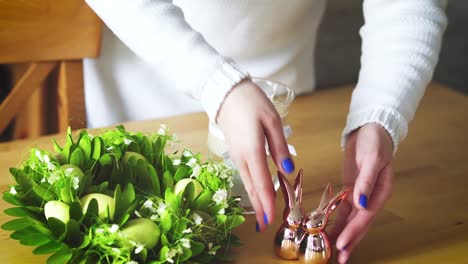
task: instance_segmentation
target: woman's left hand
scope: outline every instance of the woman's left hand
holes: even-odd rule
[[[343,171],[343,181],[344,185],[350,187],[353,191],[348,196],[345,202],[341,204],[331,235],[332,240],[336,239],[336,246],[338,250],[338,259],[339,263],[346,263],[349,258],[351,253],[366,234],[379,211],[383,208],[386,201],[390,198],[392,190],[393,178],[392,159],[393,161],[393,146],[391,137],[383,127],[375,123],[371,123],[363,126],[352,133],[347,141],[345,151]]]

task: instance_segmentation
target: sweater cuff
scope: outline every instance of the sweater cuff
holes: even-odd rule
[[[393,155],[395,155],[399,143],[406,137],[408,130],[408,124],[404,117],[397,111],[393,108],[383,106],[385,107],[369,108],[361,111],[353,112],[349,113],[346,126],[343,131],[342,136],[341,145],[342,149],[344,149],[350,134],[355,130],[369,123],[376,123],[381,125],[388,133],[391,136],[393,144]]]
[[[234,86],[247,78],[250,78],[249,74],[243,71],[231,60],[224,60],[218,69],[217,68],[209,79],[205,84],[201,96],[201,103],[203,107],[207,113],[209,118],[211,122],[216,123],[216,118],[218,114],[220,108],[226,96]]]

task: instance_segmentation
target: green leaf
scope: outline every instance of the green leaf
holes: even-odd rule
[[[92,143],[93,147],[92,152],[92,159],[97,160],[99,160],[102,154],[104,153],[103,148],[103,143],[101,138],[99,137],[95,137],[94,139],[93,137]]]
[[[94,198],[89,202],[87,210],[85,214],[83,222],[84,222],[85,226],[89,226],[91,225],[95,222],[94,219],[98,217],[98,203],[96,199]]]
[[[5,214],[16,217],[21,217],[30,216],[31,214],[31,212],[26,209],[22,207],[11,207],[13,208],[8,208],[4,210]]]
[[[180,194],[182,202],[182,208],[190,208],[190,206],[195,198],[195,187],[193,182],[189,182],[186,186],[182,193]]]
[[[226,223],[227,217],[226,215],[217,215],[216,217],[219,223],[220,222],[221,224],[225,224]]]
[[[48,201],[55,200],[56,196],[54,193],[47,188],[41,185],[34,185],[33,188],[32,188],[35,194],[45,201]]]
[[[126,213],[127,214],[123,214],[119,220],[118,223],[119,227],[120,226],[126,225],[125,224],[130,218],[130,214]]]
[[[3,197],[2,197],[4,201],[10,204],[18,206],[22,206],[22,204],[18,198],[17,196],[12,194],[7,191],[6,190],[3,194]]]
[[[172,189],[174,185],[174,181],[171,173],[169,172],[171,171],[165,171],[163,175],[163,183],[164,189]]]
[[[55,252],[59,250],[63,247],[63,244],[61,242],[53,241],[55,240],[50,240],[50,241],[40,246],[33,250],[33,254],[37,255],[41,255],[48,254]]]
[[[159,254],[159,259],[162,261],[166,261],[168,252],[169,252],[169,247],[167,246],[163,246],[160,251]]]
[[[39,246],[45,244],[50,241],[50,239],[41,233],[37,231],[33,232],[28,232],[28,235],[23,237],[20,241],[20,242],[22,245],[33,246]]]
[[[90,138],[89,135],[87,135],[87,133],[81,137],[80,138],[78,142],[79,147],[83,150],[84,156],[86,161],[88,161],[91,159],[92,151],[92,143]]]
[[[205,249],[205,245],[203,243],[196,241],[191,241],[192,258],[202,253]]]
[[[56,141],[55,139],[52,139],[54,149],[56,152],[57,153],[62,153],[63,149]]]
[[[172,219],[171,214],[170,214],[166,212],[161,216],[160,223],[160,224],[162,228],[166,233],[170,231],[172,226]]]
[[[33,179],[28,176],[24,171],[18,171],[17,178],[17,180],[22,189],[24,193],[27,193],[31,191],[34,185],[36,185],[36,184]]]
[[[83,242],[84,236],[80,229],[80,225],[76,220],[72,219],[70,219],[66,226],[66,238],[67,244],[73,247],[78,247]]]
[[[159,178],[155,169],[150,163],[148,166],[149,174],[151,178],[151,182],[153,191],[152,192],[151,194],[156,196],[161,197],[161,188]]]
[[[78,201],[74,201],[76,202],[71,203],[69,208],[70,218],[75,220],[80,221],[83,216],[82,209],[80,204]]]
[[[60,193],[60,197],[64,202],[68,204],[72,202],[73,201],[73,197],[72,190],[70,186],[65,186],[61,189]]]
[[[228,217],[227,215],[226,223],[225,223],[227,230],[231,230],[241,225],[245,220],[245,219],[243,216],[239,215],[229,215]]]
[[[58,219],[53,217],[49,217],[47,221],[48,221],[48,224],[49,228],[57,238],[61,239],[62,235],[66,232],[66,226],[62,221]]]
[[[2,225],[2,229],[7,230],[20,230],[31,226],[32,224],[32,223],[29,218],[25,217],[23,218],[15,219],[5,223],[5,224]]]
[[[47,264],[62,264],[66,263],[70,260],[72,256],[72,252],[68,248],[64,248],[52,255],[47,259]]]
[[[178,168],[174,176],[174,181],[177,182],[181,180],[181,179],[188,178],[189,176],[189,168],[187,166],[183,165]]]
[[[162,233],[160,238],[162,246],[168,246],[170,244],[167,237],[165,233]]]
[[[200,210],[205,211],[207,210],[209,206],[212,201],[213,194],[210,190],[206,189],[195,199],[195,200],[193,205],[196,210]]]
[[[77,147],[71,154],[69,163],[73,165],[77,166],[82,169],[83,169],[86,161],[84,151],[79,147]]]
[[[115,207],[114,219],[119,219],[127,210],[136,198],[135,193],[135,191],[132,184],[127,184],[127,185],[122,193],[120,186],[121,185],[117,185],[117,186],[114,193]]]
[[[187,260],[192,256],[192,252],[191,249],[183,248],[182,254],[178,256],[178,260],[179,262],[183,262]]]

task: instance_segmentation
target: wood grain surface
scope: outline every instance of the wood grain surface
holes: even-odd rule
[[[393,196],[379,216],[370,231],[352,255],[349,263],[468,263],[468,98],[440,85],[432,84],[428,89],[414,120],[411,124],[408,138],[401,144],[395,162],[395,180]],[[298,156],[295,160],[297,167],[303,167],[305,171],[304,186],[304,204],[307,210],[315,209],[326,182],[340,184],[342,155],[339,143],[347,112],[351,93],[351,86],[347,86],[298,97],[293,104],[290,113],[289,122],[294,132],[289,142],[297,147]],[[273,252],[273,236],[280,223],[280,217],[283,207],[283,202],[280,193],[277,197],[277,216],[271,227],[264,233],[255,233],[255,220],[249,215],[246,221],[236,232],[245,245],[234,252],[235,263],[297,263],[278,259]],[[172,132],[176,133],[185,145],[195,150],[206,154],[207,118],[201,112],[177,117],[148,121],[126,123],[126,127],[133,131],[157,131],[160,123],[168,124]],[[17,141],[0,145],[0,190],[4,191],[12,181],[7,168],[17,165],[27,154],[27,148],[33,146],[51,147],[49,136],[32,141]],[[44,261],[45,257],[33,256],[31,252],[33,248],[21,245],[16,241],[9,239],[9,233],[0,230],[0,262],[5,263],[39,263]],[[1,213],[1,224],[10,218]],[[0,206],[2,210],[9,206],[1,200]],[[63,135],[52,136],[63,142]]]

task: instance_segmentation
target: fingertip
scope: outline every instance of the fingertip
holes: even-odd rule
[[[293,172],[295,168],[295,166],[293,161],[289,156],[281,161],[281,165],[284,171],[289,174]]]
[[[367,209],[368,205],[368,196],[364,194],[361,193],[359,196],[359,204],[363,209]]]

